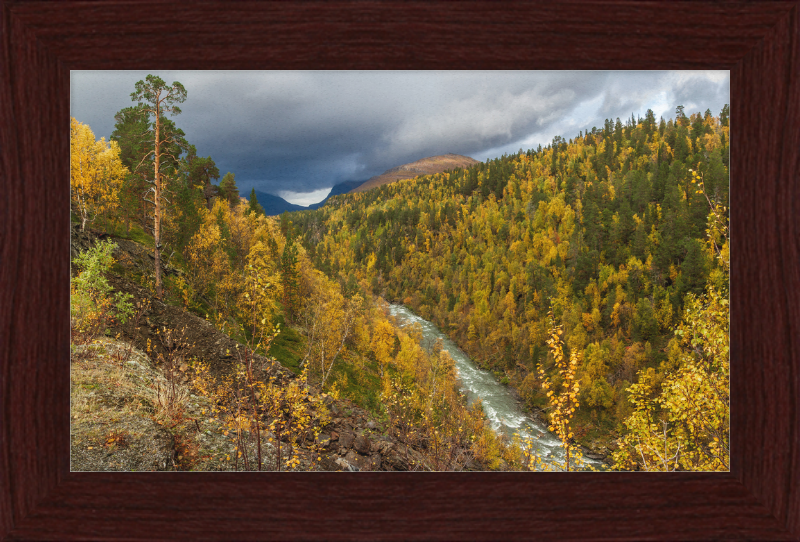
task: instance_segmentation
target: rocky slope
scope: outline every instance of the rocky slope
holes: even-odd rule
[[[205,320],[178,307],[163,303],[152,296],[149,291],[126,277],[152,272],[153,262],[150,252],[136,242],[114,238],[119,246],[114,255],[123,273],[108,275],[109,283],[118,291],[130,294],[138,313],[123,325],[112,326],[106,336],[93,344],[72,347],[71,411],[71,469],[78,471],[123,470],[243,470],[233,459],[236,442],[223,428],[220,420],[211,416],[210,400],[192,387],[192,368],[186,363],[178,362],[175,394],[180,402],[180,416],[165,416],[160,405],[164,402],[163,391],[167,386],[160,360],[175,350],[177,339],[164,341],[163,336],[180,337],[182,359],[198,359],[208,364],[213,375],[223,376],[232,370],[236,353],[245,347],[218,330]],[[354,405],[310,390],[305,399],[313,413],[326,410],[320,436],[314,441],[295,444],[301,462],[293,470],[374,470],[393,471],[426,470],[423,444],[404,441],[397,430]],[[298,377],[273,359],[256,355],[254,359],[257,377],[287,383]],[[73,230],[72,245],[73,256],[107,235]],[[264,468],[274,468],[278,442],[268,443],[274,435],[263,432]],[[483,465],[467,461],[468,470],[483,470]],[[283,441],[280,445],[283,457],[291,444]],[[178,274],[179,270],[164,265],[164,272]],[[257,450],[249,448],[248,457],[254,457]],[[251,462],[250,471],[257,467]]]

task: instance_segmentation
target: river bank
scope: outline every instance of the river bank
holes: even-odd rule
[[[401,327],[408,326],[418,326],[427,348],[432,348],[437,341],[448,352],[455,362],[459,381],[469,404],[480,399],[487,418],[496,432],[504,434],[511,440],[516,436],[532,443],[532,448],[537,455],[548,460],[561,460],[563,453],[560,440],[547,429],[548,424],[543,412],[526,412],[525,400],[514,386],[500,382],[492,372],[481,367],[462,350],[445,334],[432,323],[415,314],[405,306],[396,304],[387,304],[387,309]],[[606,462],[607,454],[582,446],[586,461],[596,468]]]

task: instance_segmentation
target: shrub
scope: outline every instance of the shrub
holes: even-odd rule
[[[93,247],[81,253],[73,260],[73,264],[81,270],[71,283],[71,297],[70,308],[72,339],[73,344],[87,344],[106,330],[108,326],[116,322],[123,323],[133,314],[133,306],[130,300],[132,296],[119,292],[112,295],[112,289],[105,276],[113,264],[113,250],[118,246],[111,241],[98,243]]]

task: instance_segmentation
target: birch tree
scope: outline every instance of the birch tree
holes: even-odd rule
[[[93,221],[98,215],[111,213],[119,204],[118,196],[120,188],[127,172],[119,157],[120,153],[119,147],[115,141],[106,142],[104,138],[97,140],[89,126],[72,118],[70,125],[70,164],[71,202],[73,210],[81,217],[81,231],[85,229],[86,224]]]

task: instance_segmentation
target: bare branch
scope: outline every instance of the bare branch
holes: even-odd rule
[[[145,160],[150,154],[154,154],[154,151],[149,151],[142,159],[140,163],[134,169],[134,171],[138,171],[139,167],[143,164]]]

